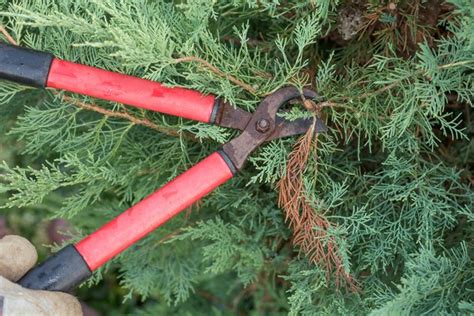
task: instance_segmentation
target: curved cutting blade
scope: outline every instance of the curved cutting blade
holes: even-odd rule
[[[236,108],[225,102],[222,102],[217,116],[215,124],[219,126],[231,128],[243,131],[246,128],[252,117],[252,114],[240,108]],[[313,119],[300,119],[293,121],[289,121],[277,116],[275,121],[276,125],[275,130],[267,140],[268,141],[280,138],[303,134],[313,125]],[[320,118],[318,118],[316,123],[315,132],[326,132],[327,128]]]
[[[280,138],[286,137],[303,134],[311,127],[313,123],[313,119],[300,119],[293,121],[288,121],[280,117],[276,117],[276,126],[274,131],[271,136],[266,140],[269,141]],[[316,119],[315,133],[327,132],[327,128],[320,118]]]
[[[229,164],[234,173],[242,169],[249,155],[260,145],[273,139],[305,133],[315,125],[315,132],[325,131],[326,128],[320,119],[314,120],[297,120],[291,122],[277,116],[278,112],[282,106],[293,99],[300,98],[302,93],[305,98],[314,98],[318,95],[313,91],[305,89],[301,92],[294,87],[284,87],[265,97],[260,104],[250,119],[242,133],[238,136],[222,146],[222,156]]]

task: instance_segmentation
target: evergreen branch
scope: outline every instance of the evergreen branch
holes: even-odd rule
[[[399,86],[403,81],[415,76],[427,74],[422,68],[412,74],[410,77],[401,79],[393,82],[378,89],[374,91],[364,93],[356,97],[343,96],[335,98],[331,100],[325,101],[315,105],[320,108],[325,107],[346,107],[338,102],[344,102],[354,100],[360,101],[360,100],[375,96]],[[474,63],[474,60],[469,60],[465,61],[462,61],[448,64],[438,65],[438,69],[445,69],[458,66],[466,65]]]
[[[140,119],[128,113],[124,112],[120,112],[108,110],[94,104],[90,104],[77,100],[72,97],[63,95],[62,97],[64,101],[68,102],[81,108],[84,109],[102,114],[108,117],[112,117],[124,119],[129,121],[136,125],[141,125],[153,129],[166,135],[176,137],[180,137],[182,134],[173,129],[164,127],[156,124],[145,118]],[[185,137],[197,141],[193,134],[188,133],[184,133]],[[53,93],[57,95],[60,93],[53,89]]]
[[[182,232],[183,232],[184,228],[181,227],[171,232],[158,240],[154,243],[154,247],[157,247],[164,243],[165,243],[174,238]]]
[[[177,63],[190,62],[196,62],[201,64],[217,75],[225,78],[239,86],[245,90],[255,95],[257,95],[257,90],[255,89],[250,85],[241,81],[233,76],[225,73],[207,61],[199,57],[193,56],[186,56],[188,57],[183,57],[174,59],[173,62],[177,64]]]
[[[329,107],[336,107],[351,108],[347,106],[340,103],[341,102],[345,102],[355,100],[359,101],[360,100],[377,95],[392,89],[398,86],[403,80],[399,80],[387,85],[380,88],[374,91],[364,93],[356,97],[343,96],[332,99],[333,100],[324,101],[315,105],[315,106],[320,108]]]
[[[474,63],[474,60],[467,60],[465,61],[456,62],[442,65],[439,65],[438,68],[440,69],[444,69],[453,67],[466,65]]]
[[[360,100],[377,95],[389,90],[393,88],[398,86],[403,80],[399,80],[399,81],[394,82],[383,87],[372,92],[370,92],[364,93],[357,97],[356,100]]]

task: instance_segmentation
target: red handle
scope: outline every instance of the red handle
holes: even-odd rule
[[[93,233],[76,244],[76,248],[92,271],[96,269],[137,241],[210,192],[234,176],[228,165],[218,152],[215,152],[187,171],[170,182]]]
[[[165,87],[159,83],[143,79],[70,62],[61,60],[54,58],[52,62],[47,81],[47,87],[60,89],[129,105],[150,110],[194,120],[209,123],[210,121],[215,102],[215,97],[211,95],[206,96],[196,91],[182,88],[173,88]]]

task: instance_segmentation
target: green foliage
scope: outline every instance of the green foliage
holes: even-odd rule
[[[21,45],[51,52],[61,58],[217,95],[237,106],[252,112],[262,97],[285,85],[310,86],[322,96],[315,101],[330,130],[317,136],[317,148],[312,151],[304,174],[305,196],[313,209],[334,224],[327,235],[338,243],[343,269],[357,280],[361,291],[352,293],[339,284],[329,271],[310,263],[294,249],[282,210],[277,207],[277,183],[286,170],[286,161],[296,139],[277,140],[256,151],[242,173],[195,205],[188,213],[177,217],[113,260],[95,275],[94,283],[118,272],[122,293],[128,301],[144,300],[132,311],[146,314],[213,315],[254,314],[352,315],[356,314],[397,315],[470,314],[474,309],[473,258],[472,254],[474,194],[472,188],[474,153],[472,112],[474,96],[474,11],[469,0],[451,1],[455,10],[436,17],[437,25],[431,27],[410,8],[426,13],[425,5],[398,1],[396,12],[388,11],[386,2],[370,1],[363,13],[381,12],[372,34],[369,27],[360,31],[353,40],[337,41],[338,16],[348,5],[341,1],[223,1],[1,0],[0,21]],[[236,134],[228,130],[77,95],[32,89],[0,81],[0,159],[8,161],[0,165],[0,205],[5,215],[29,211],[41,218],[67,218],[75,228],[73,241],[85,236],[218,148]],[[121,117],[106,115],[77,106],[78,101],[152,122],[157,128],[140,125]],[[411,54],[397,46],[397,38],[405,36],[407,31],[423,34]],[[290,120],[313,115],[297,104],[281,116]],[[438,29],[435,42],[426,33],[428,29]],[[208,67],[203,60],[220,70],[224,76]],[[402,15],[413,23],[399,24]]]
[[[442,255],[436,255],[434,249],[428,249],[423,247],[406,261],[406,268],[401,280],[401,284],[397,285],[398,293],[382,289],[378,299],[385,303],[383,307],[371,313],[373,315],[384,315],[388,313],[401,314],[441,314],[446,313],[455,314],[472,310],[472,300],[470,304],[466,300],[472,299],[469,294],[472,283],[472,272],[474,262],[468,255],[468,251],[465,243],[461,243],[459,247],[454,248]]]
[[[176,240],[182,240],[188,238],[192,240],[199,239],[209,240],[211,243],[207,244],[202,250],[205,258],[211,262],[204,272],[209,272],[213,274],[218,274],[230,270],[236,271],[239,278],[244,285],[248,285],[256,276],[256,272],[263,267],[263,253],[256,240],[255,236],[248,236],[241,228],[231,225],[227,225],[217,217],[216,221],[212,220],[197,223],[196,227],[185,229]]]

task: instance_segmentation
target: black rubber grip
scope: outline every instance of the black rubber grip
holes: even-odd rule
[[[234,164],[232,160],[229,156],[223,149],[219,149],[217,152],[226,163],[230,170],[234,176],[237,174],[238,170]]]
[[[0,79],[4,79],[16,82],[25,85],[44,88],[47,84],[47,80],[51,64],[54,57],[52,54],[33,50],[21,47],[13,46],[2,43],[0,43]]]
[[[92,273],[81,255],[73,245],[68,245],[42,263],[31,270],[17,282],[22,286],[26,288],[38,290],[45,290],[69,292],[85,280],[90,277]]]

